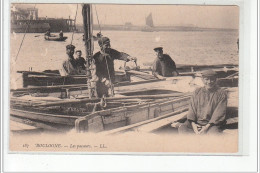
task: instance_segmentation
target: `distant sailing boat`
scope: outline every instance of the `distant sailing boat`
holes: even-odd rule
[[[142,31],[147,32],[153,32],[154,30],[154,26],[153,22],[152,13],[150,13],[146,18],[145,22],[146,20],[146,25],[143,29],[142,27]]]

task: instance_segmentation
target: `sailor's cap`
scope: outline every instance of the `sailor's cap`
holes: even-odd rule
[[[202,77],[215,77],[217,73],[215,71],[211,70],[206,70],[201,73]]]
[[[158,52],[156,51],[162,51],[163,49],[163,47],[155,47],[154,50],[154,51]]]
[[[107,37],[102,37],[98,40],[98,44],[101,46],[105,44],[110,43],[110,39]]]
[[[75,46],[71,44],[70,44],[66,46],[66,49],[73,49],[74,51],[75,47]]]

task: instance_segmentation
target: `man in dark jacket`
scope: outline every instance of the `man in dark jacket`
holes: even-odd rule
[[[153,64],[153,75],[158,78],[161,79],[165,77],[170,77],[179,75],[178,74],[177,70],[176,72],[176,67],[175,63],[168,54],[163,54],[163,48],[161,47],[157,47],[153,49],[156,53],[157,57]]]
[[[86,69],[86,61],[82,56],[82,51],[81,50],[77,50],[76,53],[76,60],[75,58],[78,67],[79,69],[84,70]]]
[[[115,78],[114,61],[116,59],[126,61],[126,62],[131,60],[136,61],[136,58],[132,57],[124,52],[120,52],[116,50],[111,48],[110,41],[111,40],[107,37],[101,37],[98,41],[101,50],[94,55],[93,57],[96,67],[96,74],[98,78],[97,87],[97,93],[99,98],[103,97],[103,95],[108,96],[108,89],[111,88],[111,92],[113,89],[113,83],[115,82]]]

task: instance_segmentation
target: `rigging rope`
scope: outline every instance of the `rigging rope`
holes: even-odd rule
[[[98,16],[98,14],[96,9],[96,5],[95,4],[95,8],[97,19],[98,25],[99,27],[100,33],[101,35],[101,28]]]
[[[23,42],[25,38],[25,36],[29,27],[29,25],[30,25],[32,20],[29,20],[29,21],[26,28],[25,33],[24,33],[22,41],[19,48],[16,56],[15,60],[16,62],[20,51],[23,44]],[[36,5],[35,3],[34,10],[36,6]]]
[[[75,17],[74,20],[74,26],[76,22],[76,20],[78,9],[78,3],[77,6]],[[74,36],[75,31],[75,27],[73,30],[72,36],[71,43],[72,44]]]

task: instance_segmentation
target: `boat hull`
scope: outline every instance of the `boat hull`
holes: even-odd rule
[[[188,107],[189,96],[183,96],[185,97],[169,98],[170,99],[157,100],[147,103],[130,106],[122,106],[105,110],[95,112],[84,115],[73,115],[68,113],[67,115],[55,113],[45,113],[40,111],[44,108],[26,110],[22,110],[24,106],[19,108],[13,103],[10,112],[11,120],[15,121],[40,128],[57,131],[66,129],[70,130],[75,128],[79,132],[83,131],[86,132],[99,132],[113,129],[130,125],[144,121],[162,116],[162,117],[172,112],[179,113],[187,111]]]
[[[46,41],[64,41],[69,37],[50,37],[46,36],[44,37]]]

